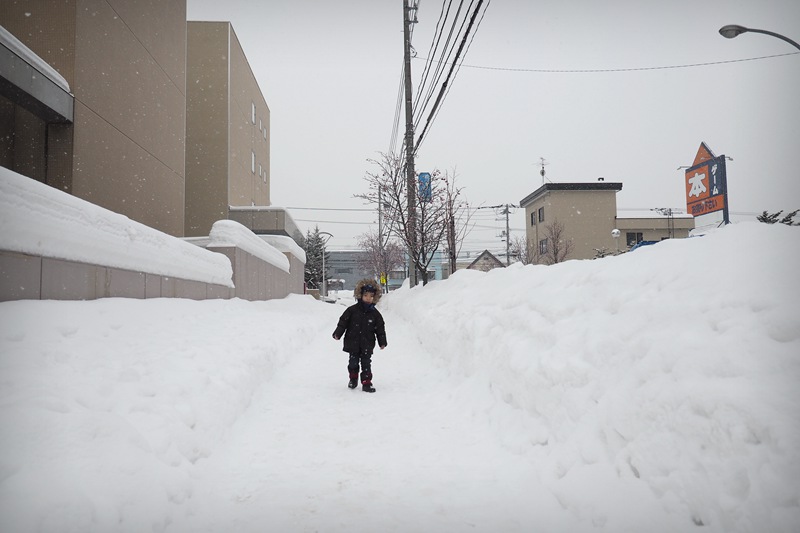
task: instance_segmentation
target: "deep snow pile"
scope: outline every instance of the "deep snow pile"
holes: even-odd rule
[[[521,453],[533,448],[541,461],[543,479],[566,508],[582,516],[607,516],[642,513],[656,520],[659,515],[688,515],[696,525],[711,524],[723,531],[792,531],[800,527],[800,333],[798,263],[800,256],[800,228],[742,223],[701,238],[667,241],[618,257],[595,261],[570,261],[554,267],[518,265],[484,274],[466,271],[426,287],[422,298],[412,290],[387,299],[388,311],[414,323],[421,342],[446,372],[484,381],[497,399],[515,408],[515,415],[494,422],[509,446]],[[463,397],[465,404],[480,413],[488,408]]]
[[[695,531],[796,531],[800,520],[800,395],[795,384],[800,380],[800,291],[795,270],[800,253],[800,228],[739,223],[701,238],[665,242],[618,257],[548,266],[519,266],[487,273],[459,272],[449,280],[387,294],[381,301],[390,347],[375,354],[376,395],[346,390],[345,355],[329,336],[343,307],[299,296],[271,302],[108,299],[90,302],[7,302],[0,307],[0,531],[376,531]]]

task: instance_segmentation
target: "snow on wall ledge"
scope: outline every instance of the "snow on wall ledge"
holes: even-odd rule
[[[16,173],[0,166],[0,249],[8,251],[142,272],[183,279],[233,287],[231,262],[224,255],[206,250],[132,220],[126,217]]]
[[[290,274],[290,266],[289,261],[283,253],[254,234],[251,230],[239,223],[231,220],[220,220],[214,223],[209,234],[210,241],[207,248],[222,247],[237,247]]]
[[[307,261],[305,251],[290,237],[279,235],[258,235],[258,238],[282,252],[291,254],[298,258],[304,265]]]

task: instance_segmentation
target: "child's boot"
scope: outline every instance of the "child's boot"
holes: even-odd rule
[[[372,375],[371,371],[369,372],[362,372],[361,374],[362,390],[365,392],[373,393],[377,390],[372,386]]]
[[[352,389],[356,388],[358,381],[358,372],[349,371],[349,377],[348,388]]]

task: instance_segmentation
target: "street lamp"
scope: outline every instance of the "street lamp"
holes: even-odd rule
[[[325,251],[325,247],[330,239],[334,236],[327,232],[318,232],[318,235],[326,235],[329,237],[323,242],[322,257],[322,273],[323,279],[322,296],[327,298],[327,278],[325,266],[325,257],[326,253]]]
[[[738,25],[727,25],[720,28],[719,33],[724,37],[731,39],[743,33],[749,32],[765,34],[778,38],[787,42],[800,50],[800,44],[780,34],[765,30],[748,28]]]

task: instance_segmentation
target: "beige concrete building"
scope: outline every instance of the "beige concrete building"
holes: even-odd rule
[[[234,31],[229,22],[188,22],[187,33],[186,201],[185,236],[206,236],[216,220],[232,218],[255,230],[252,214],[238,216],[252,206],[270,207],[270,111]],[[269,221],[277,232],[279,225],[277,219]]]
[[[673,214],[662,216],[649,213],[647,217],[622,217],[617,215],[616,193],[622,189],[622,183],[599,181],[583,183],[546,183],[519,202],[526,214],[526,237],[530,246],[544,256],[551,246],[552,232],[549,226],[556,222],[563,227],[562,240],[572,240],[572,251],[565,259],[592,259],[598,256],[598,250],[615,251],[626,251],[629,247],[641,241],[656,241],[668,238],[685,238],[694,227],[694,221],[691,216]],[[612,234],[613,229],[619,229],[622,235],[615,239]]]
[[[0,10],[0,25],[52,68],[68,83],[68,90],[48,87],[52,97],[45,97],[28,81],[40,78],[44,70],[25,57],[3,45],[0,61],[0,165],[177,237],[183,235],[185,171],[185,114],[186,0],[134,2],[123,0],[4,1]],[[59,98],[71,100],[72,116],[53,108],[66,109],[69,105],[47,105],[48,100],[59,102]]]
[[[300,234],[286,210],[270,206],[269,109],[232,27],[228,22],[186,22],[186,0],[4,0],[0,8],[0,167],[46,184],[173,237],[207,236],[214,221],[230,218],[258,233],[288,236],[296,240]],[[155,263],[142,262],[139,272],[116,268],[101,257],[82,262],[55,250],[20,251],[8,240],[0,250],[0,300],[24,298],[179,297],[269,299],[303,291],[303,252],[297,247],[282,250],[289,260],[289,273],[241,250],[216,251],[230,255],[235,288],[207,287],[190,279],[157,276]],[[20,226],[27,223],[27,214],[19,219]]]

